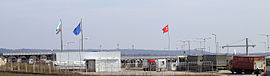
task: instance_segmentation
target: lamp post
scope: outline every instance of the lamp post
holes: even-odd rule
[[[121,49],[119,48],[120,44],[118,43],[117,43],[117,49]]]
[[[100,53],[102,50],[102,45],[100,43],[99,48],[100,46]]]
[[[216,37],[216,34],[211,34],[214,36],[215,40],[216,51],[216,55],[218,53],[218,49]]]
[[[188,49],[190,55],[191,48],[191,46],[190,42],[192,41],[188,40],[183,40],[185,41],[179,40],[179,42],[183,42],[184,45],[185,45],[186,41],[188,45]],[[184,46],[184,47],[185,47],[185,46]]]
[[[211,39],[211,37],[206,37],[208,38],[197,38],[203,40],[204,44],[203,48],[204,46],[203,51],[204,52],[203,55],[205,53],[206,45],[206,41],[207,39]]]
[[[82,41],[82,45],[80,46],[82,46],[80,51],[79,52],[80,60],[80,64],[79,71],[81,71],[81,67],[84,66],[82,64],[81,55],[81,51],[83,51],[83,42],[84,40],[88,40],[90,38],[86,37],[82,39],[79,40]]]
[[[76,42],[68,42],[67,41],[66,46],[69,47],[69,45],[74,43]],[[67,67],[70,65],[69,64],[70,60],[69,59],[69,53],[68,51],[68,56]],[[66,68],[66,70],[67,69],[69,68]]]

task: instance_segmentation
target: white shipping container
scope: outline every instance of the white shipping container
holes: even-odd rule
[[[121,71],[120,59],[89,59],[87,60],[86,61],[88,66],[87,67],[88,71],[93,72],[117,72]]]
[[[160,69],[165,69],[167,65],[166,64],[166,59],[157,59],[157,62],[158,66],[156,66]]]

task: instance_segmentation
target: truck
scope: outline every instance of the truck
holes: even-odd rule
[[[182,71],[186,70],[186,66],[187,56],[178,56],[177,61],[177,66],[176,70],[178,71]]]
[[[259,74],[260,73],[264,71],[265,63],[266,65],[265,56],[233,56],[231,67],[230,69],[233,74],[234,74],[235,71],[237,74],[241,74],[243,72],[246,74],[251,74],[256,71],[257,68],[259,70]]]
[[[265,71],[264,71],[266,76],[270,76],[270,56],[266,56],[265,59],[266,57],[266,62]]]
[[[156,71],[157,65],[156,61],[157,63],[156,59],[147,59],[143,61],[143,70],[146,71]]]
[[[146,71],[163,71],[168,70],[166,68],[167,64],[166,59],[148,59],[144,61],[143,64],[143,70]]]

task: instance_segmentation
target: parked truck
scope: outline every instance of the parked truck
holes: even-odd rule
[[[182,71],[186,70],[187,56],[178,56],[177,61],[177,69],[175,70]]]
[[[259,74],[260,73],[264,71],[265,63],[266,65],[265,56],[233,56],[232,64],[231,65],[231,69],[230,69],[232,73],[236,72],[237,74],[241,74],[243,72],[246,74],[251,74],[256,71],[257,68],[259,70]]]
[[[166,68],[167,64],[166,59],[146,59],[143,63],[143,70],[146,71],[164,71],[168,69],[166,69],[167,67]]]
[[[143,66],[143,70],[146,71],[156,71],[157,65],[156,61],[157,63],[156,59],[146,59],[145,61],[144,59]]]
[[[270,76],[270,56],[266,56],[265,59],[266,57],[266,62],[265,71],[264,71],[266,75],[266,76]]]

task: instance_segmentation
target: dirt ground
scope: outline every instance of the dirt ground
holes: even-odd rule
[[[257,76],[254,74],[232,74],[230,71],[226,70],[222,70],[218,72],[215,71],[211,72],[192,72],[176,71],[164,71],[160,72],[150,71],[136,71],[132,70],[134,71],[130,71],[114,72],[80,72],[81,75],[77,74],[65,75],[43,75],[27,74],[12,73],[4,72],[0,72],[0,76],[101,76],[99,75],[105,76],[103,75],[112,76],[137,76],[135,75],[140,76],[144,75],[151,76]],[[259,75],[259,76],[263,76],[261,75],[263,74]]]
[[[256,74],[232,74],[231,71],[227,70],[222,70],[216,73],[220,74],[218,75],[225,76],[256,76]],[[261,76],[263,76],[263,74],[258,75]]]
[[[230,71],[226,70],[222,70],[217,72],[216,71],[210,72],[192,72],[176,71],[166,71],[162,72],[148,71],[130,71],[114,72],[81,72],[81,74],[86,75],[113,75],[117,76],[121,75],[123,76],[130,75],[128,76],[139,75],[145,75],[160,76],[165,76],[163,75],[168,76],[257,76],[254,74],[232,74]],[[263,74],[259,75],[260,76]]]

